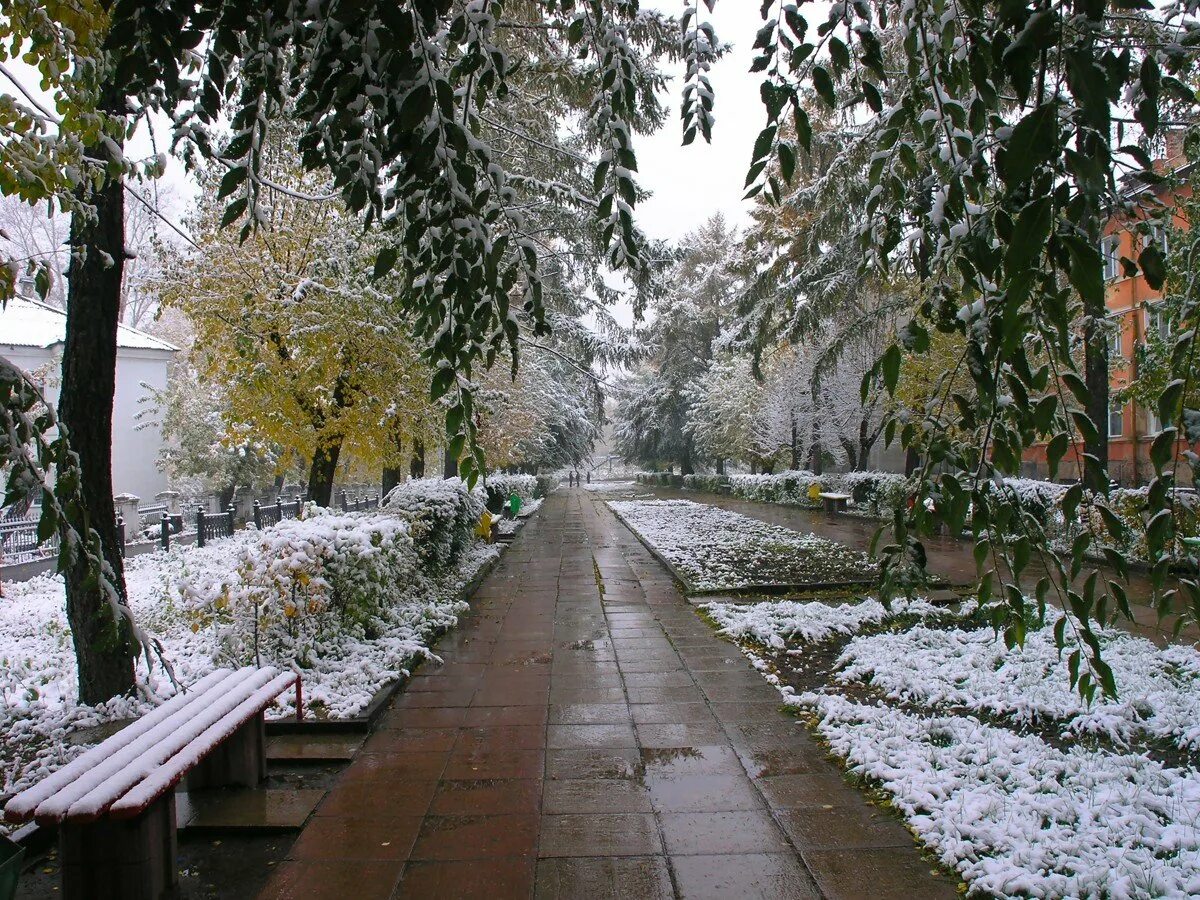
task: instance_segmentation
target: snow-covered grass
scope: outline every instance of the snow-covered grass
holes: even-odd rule
[[[802,533],[714,507],[683,500],[607,501],[610,508],[664,557],[695,592],[788,586],[853,583],[872,578],[876,565],[864,554],[811,534]]]
[[[1200,894],[1200,772],[1177,753],[1161,752],[1169,744],[1195,753],[1200,735],[1200,653],[1189,647],[1160,648],[1141,638],[1113,630],[1102,633],[1104,659],[1112,666],[1120,694],[1117,700],[1097,699],[1089,708],[1072,688],[1053,642],[1053,622],[1028,634],[1024,648],[1006,651],[1001,637],[975,625],[970,602],[956,614],[923,604],[886,610],[874,599],[857,604],[793,603],[707,604],[705,610],[727,634],[743,642],[743,650],[789,705],[811,711],[815,729],[852,772],[883,787],[911,827],[944,864],[959,871],[973,895],[1052,897],[1182,897]],[[799,675],[820,645],[845,646],[827,674],[828,661]]]
[[[1117,630],[1105,630],[1100,637],[1104,660],[1113,668],[1120,692],[1116,699],[1099,697],[1089,706],[1070,685],[1067,669],[1054,642],[1053,620],[1044,627],[1030,631],[1020,651],[1007,651],[1002,637],[989,628],[970,630],[915,627],[903,633],[885,633],[857,638],[848,645],[838,661],[840,682],[869,682],[891,699],[934,707],[957,707],[1010,719],[1019,725],[1058,720],[1065,735],[1100,734],[1122,747],[1137,739],[1162,739],[1182,748],[1200,747],[1200,653],[1190,647],[1160,648],[1145,639]]]
[[[398,505],[391,512],[347,514],[320,512],[305,520],[288,520],[261,532],[250,529],[202,548],[180,547],[131,558],[125,565],[130,604],[141,626],[157,639],[180,684],[190,684],[217,667],[253,664],[258,660],[302,673],[307,710],[318,716],[347,717],[360,713],[380,688],[405,674],[414,662],[429,655],[429,643],[467,608],[460,598],[463,587],[499,549],[443,533],[441,550],[459,548],[449,561],[421,554],[413,539],[415,513]],[[141,714],[174,693],[174,685],[160,667],[139,662],[137,697],[90,708],[77,703],[74,660],[61,577],[47,574],[23,583],[6,583],[0,605],[0,797],[24,788],[81,752],[67,737],[79,728]],[[452,514],[425,518],[452,531],[468,517]],[[289,692],[267,715],[278,716],[292,712],[293,697]],[[478,499],[443,499],[448,506],[478,506]]]
[[[889,610],[876,599],[868,599],[861,602],[828,604],[812,601],[784,601],[749,604],[709,603],[701,606],[720,627],[720,633],[737,640],[751,640],[768,648],[782,650],[790,639],[799,639],[808,643],[818,643],[837,635],[855,635],[868,625],[876,625],[904,616],[931,617],[947,615],[950,611],[921,599],[908,600],[896,599]]]
[[[607,492],[629,490],[637,487],[637,482],[626,480],[621,481],[597,481],[581,485],[585,491],[592,492]]]
[[[1056,749],[1038,737],[984,724],[971,716],[922,716],[879,705],[866,705],[831,695],[804,695],[800,701],[813,705],[819,715],[817,730],[853,772],[881,783],[916,834],[948,865],[960,871],[972,893],[997,896],[1142,898],[1196,896],[1200,891],[1200,778],[1194,770],[1169,768],[1142,756],[1082,748]]]

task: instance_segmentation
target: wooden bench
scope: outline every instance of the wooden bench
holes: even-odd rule
[[[825,512],[831,515],[840,512],[846,511],[848,502],[851,499],[849,494],[821,492],[818,496],[824,503]]]
[[[9,799],[4,812],[9,823],[58,824],[63,896],[75,900],[156,900],[173,896],[177,888],[175,786],[186,777],[188,789],[227,786],[256,787],[266,776],[264,711],[278,695],[294,686],[298,718],[303,715],[300,676],[273,667],[236,669],[218,669],[33,786]]]

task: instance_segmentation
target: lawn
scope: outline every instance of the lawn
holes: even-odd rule
[[[840,605],[817,603],[707,604],[704,612],[742,648],[843,763],[852,777],[883,791],[914,832],[946,866],[957,870],[976,895],[1052,897],[1141,897],[1196,896],[1200,891],[1200,655],[1190,647],[1165,648],[1115,629],[1103,633],[1104,657],[1115,671],[1120,695],[1085,704],[1072,688],[1053,642],[1053,619],[1030,633],[1023,649],[1009,651],[970,602],[957,612],[919,601],[886,609],[874,599]]]
[[[607,501],[612,511],[665,561],[691,593],[740,592],[797,590],[867,583],[875,577],[875,565],[865,554],[811,534],[806,534],[716,507],[685,500]]]

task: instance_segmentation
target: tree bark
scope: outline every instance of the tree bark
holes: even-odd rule
[[[333,441],[319,443],[311,461],[307,499],[324,508],[331,505],[334,482],[342,443],[340,438]]]
[[[70,239],[72,254],[68,269],[69,285],[59,413],[73,451],[78,455],[82,474],[82,492],[90,526],[99,533],[104,557],[111,567],[118,591],[125,596],[122,558],[116,532],[112,477],[112,419],[122,278],[125,259],[123,187],[119,178],[111,179],[96,191],[85,187],[83,200],[95,208],[95,221],[83,215],[72,216]],[[105,597],[91,579],[88,564],[80,559],[66,571],[66,606],[77,658],[80,701],[92,705],[133,691],[135,646],[127,621],[115,619]],[[89,154],[102,159],[108,154],[100,147],[92,147]]]
[[[423,478],[425,474],[426,456],[425,446],[423,440],[419,438],[414,438],[413,445],[413,451],[410,463],[410,477],[416,479]]]
[[[401,465],[390,465],[384,467],[382,473],[382,494],[385,498],[390,491],[400,484],[403,478],[403,469]],[[397,432],[395,439],[394,451],[397,459],[403,459],[403,437]]]
[[[720,476],[725,476],[725,458],[718,458],[716,461],[716,474]]]
[[[448,479],[453,478],[458,476],[458,460],[450,454],[448,447],[444,452],[444,460],[443,477]]]
[[[799,471],[801,463],[800,447],[798,437],[799,430],[797,423],[793,417],[791,424],[791,468]]]

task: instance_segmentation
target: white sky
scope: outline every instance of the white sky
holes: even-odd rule
[[[720,0],[710,17],[702,3],[699,8],[713,25],[718,39],[733,45],[731,51],[709,71],[715,94],[713,140],[708,146],[699,135],[690,147],[682,147],[682,128],[679,116],[679,96],[682,89],[683,65],[674,66],[668,101],[672,112],[669,122],[656,134],[635,139],[641,185],[654,195],[638,207],[637,221],[650,237],[677,240],[719,210],[731,224],[743,226],[748,222],[749,203],[742,200],[744,180],[756,136],[765,124],[765,112],[758,93],[761,75],[749,75],[754,37],[762,23],[757,0]],[[680,4],[656,4],[665,12],[679,14]]]

